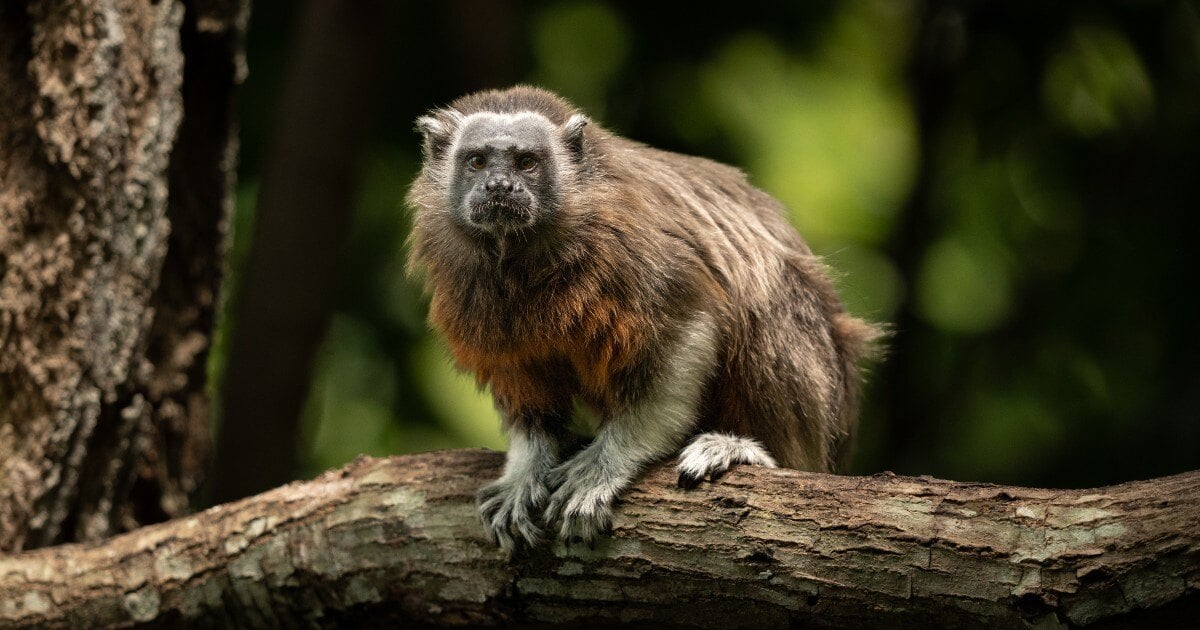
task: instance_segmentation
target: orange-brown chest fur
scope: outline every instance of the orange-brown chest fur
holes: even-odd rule
[[[480,387],[490,386],[499,407],[509,415],[523,411],[568,411],[575,396],[602,412],[619,404],[628,392],[628,378],[646,358],[658,327],[644,315],[635,303],[623,303],[596,279],[585,275],[571,278],[553,277],[532,284],[501,277],[475,278],[465,286],[439,287],[434,292],[430,320],[442,331],[459,366],[474,373]]]

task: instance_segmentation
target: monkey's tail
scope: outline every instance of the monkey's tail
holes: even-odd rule
[[[870,323],[855,317],[846,312],[840,312],[833,316],[832,320],[834,337],[850,367],[858,366],[863,362],[874,361],[882,358],[885,353],[884,343],[891,333],[886,327]]]
[[[884,342],[891,333],[886,327],[873,324],[857,318],[845,312],[840,312],[832,317],[833,336],[843,363],[843,382],[842,401],[837,426],[838,430],[831,435],[832,441],[829,451],[831,472],[844,472],[848,469],[855,445],[857,420],[865,369],[863,364],[881,359],[885,353]]]

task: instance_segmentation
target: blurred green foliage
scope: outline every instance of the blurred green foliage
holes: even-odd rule
[[[1110,27],[1085,24],[1073,29],[1049,62],[1044,75],[1043,89],[1047,106],[1054,117],[1081,135],[1092,136],[1142,124],[1153,114],[1154,102],[1152,84],[1137,52],[1122,33]]]
[[[559,91],[616,131],[652,144],[733,163],[788,206],[793,221],[817,252],[827,257],[851,311],[893,325],[892,355],[873,369],[856,468],[1051,485],[1107,482],[1200,466],[1200,390],[1194,245],[1179,218],[1195,210],[1200,70],[1200,22],[1194,3],[1097,4],[1036,9],[882,2],[814,3],[795,8],[754,2],[705,15],[684,26],[660,8],[614,2],[557,2],[512,8],[509,54],[496,85],[526,80]],[[315,366],[303,437],[305,475],[343,463],[359,453],[384,454],[463,446],[504,447],[497,414],[470,376],[457,373],[424,322],[425,296],[404,273],[409,212],[402,199],[419,163],[417,138],[406,130],[415,115],[480,85],[455,85],[450,66],[431,73],[427,57],[397,70],[385,120],[364,166],[338,306]],[[284,63],[289,4],[260,3],[252,22],[244,142],[251,146],[267,137],[275,71]],[[231,270],[234,286],[255,198],[258,149],[244,151]],[[471,46],[443,22],[410,15],[424,33],[423,46]],[[218,341],[212,368],[218,373],[224,356]]]
[[[536,16],[531,34],[534,65],[525,81],[544,86],[554,86],[555,90],[570,97],[575,103],[597,117],[604,116],[605,93],[628,59],[630,43],[628,35],[628,27],[617,13],[605,4],[596,2],[571,2],[548,7]]]

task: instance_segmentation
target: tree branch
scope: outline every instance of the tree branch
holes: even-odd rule
[[[93,545],[67,545],[0,558],[0,625],[127,625],[135,623],[276,626],[404,619],[422,624],[571,623],[633,622],[727,628],[744,626],[977,625],[1000,627],[1079,625],[1098,622],[1193,620],[1200,609],[1200,471],[1094,490],[1043,490],[884,475],[863,478],[741,467],[718,482],[689,491],[676,489],[670,468],[656,468],[625,494],[613,534],[592,547],[553,544],[507,561],[485,541],[474,513],[473,493],[499,471],[502,455],[476,449],[357,461],[341,470]]]

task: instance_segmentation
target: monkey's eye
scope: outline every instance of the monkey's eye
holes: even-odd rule
[[[527,155],[519,158],[517,162],[518,168],[523,171],[530,172],[537,168],[538,162],[536,158],[532,156]]]
[[[468,166],[474,169],[483,169],[487,164],[487,159],[482,155],[476,154],[469,157],[467,161]]]

